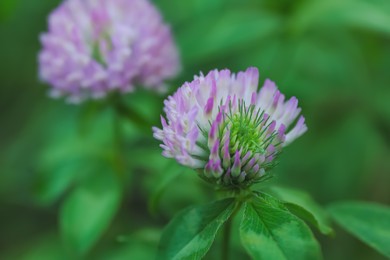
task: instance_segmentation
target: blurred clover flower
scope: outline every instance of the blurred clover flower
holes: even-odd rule
[[[88,98],[100,98],[106,96],[108,92],[115,90],[123,92],[132,91],[136,84],[159,91],[164,91],[163,80],[175,76],[180,66],[176,47],[172,39],[169,27],[162,22],[161,15],[151,3],[145,0],[66,0],[49,15],[49,31],[40,36],[43,47],[39,55],[40,77],[52,85],[51,96],[56,97],[67,96],[70,102],[79,102]]]
[[[227,70],[212,70],[205,76],[196,76],[192,82],[187,82],[165,101],[165,110],[167,121],[162,117],[162,129],[153,128],[155,138],[162,141],[163,155],[170,158],[175,158],[180,164],[188,166],[198,170],[200,176],[210,182],[227,188],[245,188],[253,183],[261,181],[275,164],[275,160],[281,149],[303,134],[307,129],[302,115],[294,124],[301,110],[298,106],[298,100],[294,97],[285,102],[285,98],[276,87],[275,83],[267,79],[262,88],[258,92],[258,80],[259,76],[257,68],[249,68],[244,72],[240,72],[236,75]]]

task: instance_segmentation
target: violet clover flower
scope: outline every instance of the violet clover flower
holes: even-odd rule
[[[259,76],[257,68],[249,68],[244,72],[240,72],[236,75],[227,70],[214,70],[205,75],[195,76],[192,82],[187,82],[172,95],[165,100],[164,112],[167,118],[161,117],[162,129],[153,128],[155,138],[162,141],[163,155],[170,158],[175,158],[180,164],[188,166],[197,170],[202,178],[217,185],[230,188],[245,188],[253,183],[261,181],[275,164],[275,160],[282,148],[300,136],[307,130],[303,115],[296,120],[302,110],[298,106],[298,100],[294,97],[286,101],[284,96],[277,88],[274,82],[267,79],[262,87],[258,92],[258,82]]]
[[[66,96],[70,102],[79,102],[89,98],[100,98],[106,96],[110,91],[131,92],[137,84],[158,91],[164,91],[163,81],[176,75],[180,67],[177,49],[173,41],[169,27],[162,22],[161,16],[157,9],[147,0],[66,0],[50,14],[48,22],[49,26],[48,32],[41,35],[41,40],[43,47],[39,55],[40,75],[41,79],[52,86],[50,93],[52,97],[59,97]]]

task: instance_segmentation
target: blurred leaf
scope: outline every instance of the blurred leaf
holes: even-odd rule
[[[320,206],[312,199],[310,195],[300,190],[293,189],[284,187],[278,187],[274,186],[270,188],[271,193],[284,202],[285,206],[295,215],[309,222],[319,229],[322,233],[328,235],[333,233],[330,223],[329,218],[325,210]]]
[[[32,260],[65,260],[67,259],[64,253],[64,249],[61,244],[61,242],[57,234],[53,232],[48,233],[40,234],[33,239],[28,241],[26,245],[22,243],[15,245],[15,249],[11,250],[11,252],[6,252],[10,249],[2,250],[0,258],[3,259],[9,259]]]
[[[364,202],[338,202],[330,205],[328,208],[331,215],[335,220],[335,221],[352,234],[376,250],[388,257],[390,257],[390,249],[389,245],[390,239],[390,208],[382,205]]]
[[[42,150],[36,164],[37,177],[35,191],[36,197],[40,203],[49,204],[55,201],[73,184],[85,178],[100,167],[99,162],[112,160],[114,153],[113,137],[114,133],[112,125],[113,118],[110,110],[99,111],[99,115],[86,120],[85,114],[69,113],[61,118],[61,124],[54,124],[50,130],[46,137],[46,144]],[[86,111],[81,109],[82,112]]]
[[[293,41],[285,42],[285,45],[290,45],[290,51],[289,55],[293,58],[285,74],[283,79],[288,82],[291,89],[290,95],[299,95],[298,97],[306,98],[304,103],[313,102],[313,98],[318,100],[324,102],[324,94],[329,93],[333,96],[335,92],[342,98],[341,92],[346,91],[354,91],[353,95],[349,92],[347,97],[353,97],[358,95],[358,90],[365,90],[368,83],[367,67],[364,61],[359,44],[353,36],[344,28],[339,28],[317,32],[317,31],[301,37]],[[359,77],[354,76],[359,73]]]
[[[139,230],[132,233],[128,236],[122,236],[117,239],[119,243],[115,244],[115,246],[103,251],[93,255],[91,259],[100,259],[104,260],[108,259],[112,260],[133,259],[154,259],[156,255],[157,248],[160,236],[161,236],[161,230],[153,228],[147,228]]]
[[[296,13],[291,20],[292,28],[295,32],[302,32],[310,28],[314,28],[319,25],[346,26],[358,27],[370,30],[388,34],[390,33],[390,6],[388,1],[376,1],[354,0],[329,0],[327,1],[306,1],[307,4],[301,7]]]
[[[81,124],[82,121],[87,119],[83,116],[86,114],[79,113],[82,117],[78,118],[79,114],[67,114],[65,118],[61,118],[61,124],[54,124],[52,130],[46,139],[47,145],[46,149],[42,153],[42,158],[40,163],[44,166],[55,164],[59,162],[63,162],[64,159],[69,159],[85,157],[106,158],[112,157],[112,151],[106,147],[109,146],[113,146],[114,127],[113,126],[114,116],[111,110],[104,110],[106,111],[101,111],[93,117],[93,120],[89,120],[88,125]]]
[[[14,10],[19,2],[18,0],[2,0],[0,3],[0,22],[1,22],[7,18],[7,17],[11,15]]]
[[[139,242],[152,243],[158,243],[161,236],[161,230],[156,228],[143,228],[141,229],[136,231],[127,236],[125,235],[120,236],[116,239],[120,242],[126,243],[134,240],[138,240]]]
[[[286,72],[286,67],[290,66],[286,60],[286,54],[291,52],[291,44],[286,44],[278,39],[278,37],[270,37],[265,41],[260,41],[255,45],[247,51],[243,51],[236,57],[234,57],[234,62],[232,62],[232,66],[237,66],[237,68],[245,68],[249,65],[254,66],[259,68],[260,76],[259,85],[261,85],[264,80],[263,75],[264,75],[268,78],[272,78],[279,70],[284,73]],[[271,75],[272,72],[274,75]]]
[[[390,107],[388,103],[388,102],[390,99],[390,89],[387,89],[387,91],[379,91],[376,93],[372,93],[373,98],[370,100],[376,108],[378,114],[380,114],[383,118],[384,123],[386,123],[390,122]]]
[[[75,180],[85,175],[95,169],[95,165],[86,164],[77,160],[69,160],[64,159],[64,163],[58,165],[58,167],[52,169],[50,172],[48,171],[41,172],[38,180],[36,180],[35,190],[34,194],[39,203],[46,204],[50,204],[56,201],[71,185]]]
[[[322,19],[335,10],[341,9],[349,6],[350,0],[329,0],[327,1],[307,1],[298,8],[292,17],[290,23],[293,32],[301,33],[314,26],[318,25],[318,21]]]
[[[296,260],[303,259],[321,259],[321,252],[320,247],[310,230],[305,223],[293,215],[278,201],[268,195],[262,194],[255,198],[250,202],[246,203],[240,229],[240,234],[243,245],[253,259],[292,259]]]
[[[176,161],[170,158],[166,158],[161,155],[162,150],[158,147],[158,143],[155,139],[150,144],[146,145],[145,143],[139,144],[135,144],[136,149],[128,149],[126,155],[127,160],[134,166],[135,173],[134,176],[142,176],[143,180],[140,188],[145,197],[153,200],[152,195],[158,193],[166,177],[168,178],[166,170],[171,166],[173,171],[181,169],[182,173],[177,175],[174,179],[174,183],[158,195],[158,203],[159,215],[167,217],[171,217],[182,209],[191,205],[204,203],[210,201],[210,197],[214,193],[206,193],[211,190],[206,188],[206,183],[198,177],[196,172],[193,169],[179,165]],[[149,208],[153,202],[149,201]]]
[[[189,206],[206,203],[210,202],[216,196],[205,181],[198,177],[196,172],[192,169],[183,167],[182,174],[177,175],[173,182],[161,195],[159,199],[158,211],[159,215],[171,219],[176,213]],[[145,179],[145,191],[148,191],[148,194],[153,194],[159,185],[163,176],[164,178],[164,172],[160,170],[155,172],[149,173],[147,179]]]
[[[390,35],[390,6],[388,1],[386,2],[383,1],[382,3],[376,2],[375,4],[372,2],[358,1],[354,2],[347,8],[340,10],[341,16],[345,21],[348,25],[369,30],[376,32],[383,33]]]
[[[162,178],[158,183],[151,195],[150,199],[149,200],[149,210],[154,214],[156,213],[161,196],[172,182],[177,179],[178,176],[184,172],[184,171],[183,167],[179,166],[176,162],[172,160],[166,168],[162,172]]]
[[[378,151],[383,144],[378,139],[377,134],[370,123],[366,121],[365,115],[360,112],[348,113],[338,121],[334,120],[337,114],[344,112],[336,109],[335,114],[329,114],[329,121],[319,117],[319,111],[309,109],[305,115],[308,115],[307,122],[309,127],[309,131],[292,145],[286,148],[281,156],[280,164],[274,170],[276,176],[292,186],[301,187],[322,200],[334,200],[347,197],[358,193],[360,188],[367,183],[362,176],[365,174],[373,176],[373,172],[367,172],[367,167],[377,161]],[[329,100],[329,104],[321,109],[329,110],[334,104],[334,98]],[[330,186],[333,192],[328,192]]]
[[[144,259],[154,259],[156,252],[157,243],[153,245],[145,243],[135,240],[134,240],[129,243],[122,245],[113,249],[109,249],[105,251],[101,254],[96,255],[93,259],[98,259],[105,260],[109,259],[112,260],[135,259],[133,260]]]
[[[200,61],[211,59],[215,59],[219,57],[225,57],[235,51],[243,49],[247,45],[258,41],[278,31],[280,26],[280,21],[279,17],[273,14],[257,11],[259,10],[230,10],[220,15],[214,15],[205,17],[195,23],[191,23],[178,33],[178,40],[183,49],[183,55],[184,63],[193,65]]]
[[[102,167],[99,172],[95,172],[94,176],[85,184],[76,188],[67,198],[62,206],[60,214],[60,226],[63,239],[69,249],[71,254],[78,255],[82,255],[88,252],[90,248],[94,245],[109,225],[116,213],[119,207],[121,198],[121,188],[112,171],[110,171]]]
[[[193,207],[185,210],[178,214],[168,225],[165,229],[162,235],[158,251],[157,259],[199,259],[203,257],[209,249],[212,244],[219,229],[232,213],[234,208],[234,199],[227,199],[214,202],[201,206]]]
[[[196,17],[199,15],[209,14],[214,11],[222,7],[226,0],[213,0],[215,1],[199,0],[186,1],[178,0],[157,0],[156,4],[162,11],[166,15],[166,19],[171,23],[179,26],[184,23],[188,22],[189,19]]]

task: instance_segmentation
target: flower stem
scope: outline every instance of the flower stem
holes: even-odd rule
[[[228,260],[229,258],[229,248],[230,244],[231,230],[233,214],[227,221],[224,226],[223,237],[222,245],[221,260]]]
[[[124,143],[122,129],[121,120],[120,116],[118,114],[114,114],[114,120],[113,124],[114,128],[114,151],[115,149],[114,164],[115,170],[118,175],[119,178],[123,178],[126,172],[126,165],[123,150],[123,141]]]
[[[233,212],[229,218],[225,223],[223,233],[223,238],[221,250],[222,250],[221,255],[221,259],[224,260],[228,260],[229,258],[229,254],[231,235],[231,231],[233,223],[234,218],[240,209],[243,203],[243,201],[242,200],[238,200],[233,211]]]

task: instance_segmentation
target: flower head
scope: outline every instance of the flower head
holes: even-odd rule
[[[286,101],[284,96],[272,81],[266,80],[262,88],[258,92],[258,69],[249,67],[245,72],[240,72],[236,75],[227,70],[214,70],[205,75],[196,76],[192,82],[187,82],[165,101],[165,107],[166,119],[161,117],[162,129],[153,128],[155,138],[162,141],[163,155],[167,157],[174,158],[180,163],[198,170],[201,177],[213,183],[223,186],[244,188],[253,183],[261,180],[275,164],[275,160],[282,148],[300,136],[307,130],[303,115],[296,120],[301,110],[298,106],[298,100],[294,97]]]
[[[137,84],[160,91],[164,89],[163,80],[175,76],[179,68],[179,61],[176,47],[173,42],[169,27],[162,22],[161,15],[148,0],[66,0],[50,14],[48,32],[41,35],[41,40],[43,47],[39,55],[40,77],[52,85],[51,96],[66,96],[70,101],[79,102],[90,97],[95,98],[103,97],[109,92],[115,90],[123,92],[132,91]]]

